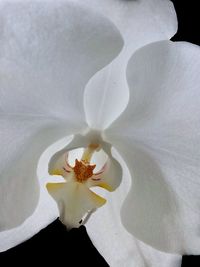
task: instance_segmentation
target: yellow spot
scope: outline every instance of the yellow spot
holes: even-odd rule
[[[63,173],[62,170],[56,169],[54,171],[53,169],[50,173],[50,175],[61,175],[62,177]]]
[[[55,192],[56,191],[60,189],[66,185],[66,183],[48,183],[47,182],[46,187],[49,193],[53,191]]]
[[[98,144],[91,144],[90,143],[89,148],[95,151],[96,149],[97,151],[99,147],[100,149],[100,145]]]
[[[103,183],[100,182],[97,186],[101,187],[111,192],[115,190],[108,184],[103,182],[101,182]]]
[[[106,203],[106,199],[105,199],[93,192],[92,191],[92,196],[93,200],[95,203],[97,207],[101,207],[102,206]]]

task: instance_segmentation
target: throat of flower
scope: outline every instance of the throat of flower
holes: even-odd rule
[[[83,182],[89,180],[87,179],[93,176],[93,171],[96,166],[97,165],[92,165],[86,164],[81,161],[78,161],[76,158],[75,165],[73,168],[73,169],[77,182]]]
[[[75,161],[75,165],[73,168],[73,170],[76,181],[81,183],[86,181],[91,177],[94,175],[93,170],[95,169],[96,165],[91,165],[90,162],[94,152],[100,149],[100,146],[97,144],[90,144],[84,151],[82,157],[80,161],[77,158]]]

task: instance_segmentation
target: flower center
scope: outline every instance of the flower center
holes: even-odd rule
[[[79,161],[76,159],[75,162],[75,166],[73,168],[76,179],[79,182],[83,182],[87,180],[89,178],[93,176],[93,171],[96,166],[97,165],[90,165],[83,163],[85,162]]]
[[[69,165],[68,160],[68,153],[65,159],[66,164],[62,169],[67,173],[73,173],[73,177],[74,177],[76,181],[82,183],[86,181],[90,178],[96,175],[96,174],[93,173],[94,168],[95,170],[96,165],[91,165],[90,163],[92,156],[94,153],[96,151],[100,149],[100,145],[96,144],[90,144],[84,151],[81,160],[75,159],[75,166],[73,167]],[[55,175],[55,171],[54,169],[54,173]],[[101,172],[102,173],[97,173],[99,174],[103,173]]]
[[[80,162],[77,158],[75,161],[75,165],[73,168],[73,172],[74,170],[75,177],[78,182],[83,182],[87,180],[89,178],[93,176],[93,170],[95,169],[96,165],[91,165],[89,164],[93,154],[95,154],[93,153],[101,147],[97,144],[90,144],[84,151]]]

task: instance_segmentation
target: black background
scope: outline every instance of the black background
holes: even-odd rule
[[[91,242],[83,225],[78,229],[73,229],[69,232],[66,231],[64,226],[57,220],[31,239],[18,246],[0,254],[0,266],[7,266],[19,264],[21,265],[28,266],[32,264],[37,264],[46,266],[49,264],[68,266],[108,266],[102,257],[94,247]],[[171,39],[175,41],[188,41],[200,45],[200,32],[199,27],[200,21],[198,12],[198,0],[189,1],[175,0],[173,2],[178,16],[179,28],[178,33]],[[200,267],[200,256],[183,256],[182,267]]]

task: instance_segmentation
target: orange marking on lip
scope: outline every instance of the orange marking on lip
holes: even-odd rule
[[[76,178],[78,182],[83,182],[85,181],[92,176],[93,176],[93,171],[96,166],[97,165],[87,165],[82,162],[83,161],[78,161],[76,158],[75,162],[75,166],[73,168]]]

